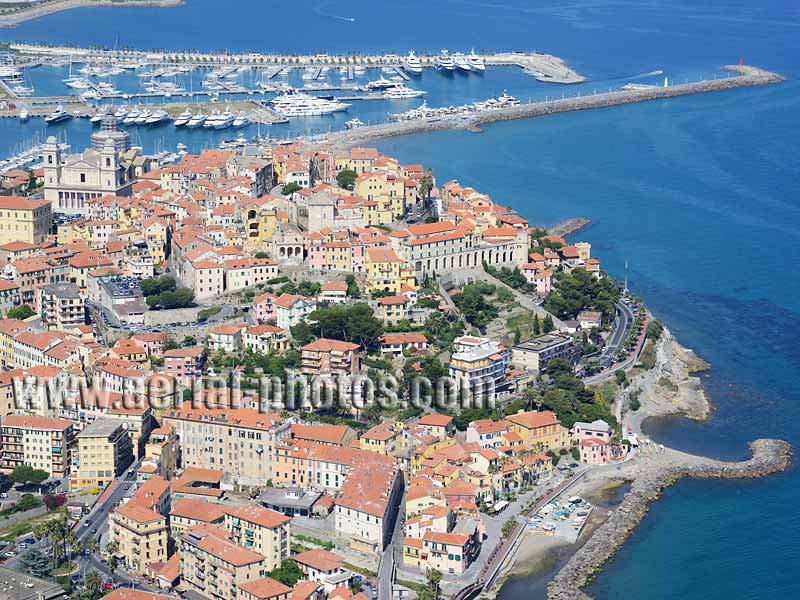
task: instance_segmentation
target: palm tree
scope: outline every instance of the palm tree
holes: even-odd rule
[[[430,198],[434,183],[430,170],[428,170],[424,176],[420,179],[419,188],[419,195],[423,197],[424,200],[423,205],[425,210],[430,209]]]
[[[115,540],[107,543],[105,547],[105,551],[108,555],[108,565],[112,583],[113,585],[114,578],[114,574],[116,570],[119,565],[119,560],[116,555],[118,549],[118,544]]]
[[[103,580],[99,573],[95,570],[93,570],[85,577],[85,586],[88,597],[93,599],[101,597],[103,590]]]

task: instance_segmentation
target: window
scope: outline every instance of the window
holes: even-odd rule
[[[80,181],[81,183],[85,183],[86,181],[86,175],[85,173],[81,173],[80,176]]]

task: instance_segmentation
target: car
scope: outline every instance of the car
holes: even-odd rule
[[[92,533],[97,533],[98,529],[97,528],[93,528],[92,531]]]
[[[572,463],[570,463],[569,466],[571,468],[575,468],[579,467],[579,464],[574,462]]]
[[[2,499],[8,498],[8,494],[5,492],[1,493],[0,494],[0,498],[4,498]]]
[[[91,525],[91,524],[90,520],[85,520],[84,522],[84,526],[87,527]]]
[[[112,590],[114,586],[113,586],[112,582],[108,581],[105,581],[103,584],[103,589],[108,590]]]
[[[16,553],[12,551],[7,551],[9,552],[5,552],[4,555],[5,557],[10,558],[14,557],[16,554]]]

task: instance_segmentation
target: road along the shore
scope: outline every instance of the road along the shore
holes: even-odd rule
[[[475,130],[478,126],[492,122],[526,118],[573,111],[607,107],[732,89],[780,83],[786,79],[782,75],[746,65],[722,67],[730,75],[717,79],[661,87],[657,86],[628,88],[595,94],[526,103],[497,109],[472,111],[446,118],[425,118],[365,126],[329,134],[325,138],[331,145],[345,148],[384,138],[458,128]]]
[[[695,457],[684,464],[671,464],[644,470],[634,480],[631,488],[620,505],[613,511],[608,519],[576,553],[559,572],[548,586],[548,600],[588,600],[592,598],[582,590],[600,569],[619,549],[643,519],[652,503],[657,500],[665,489],[684,477],[703,479],[727,479],[758,478],[787,469],[791,463],[791,447],[785,440],[761,439],[750,443],[752,458],[746,461],[736,463],[707,460]]]

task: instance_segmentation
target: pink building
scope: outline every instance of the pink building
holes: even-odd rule
[[[259,323],[273,322],[277,319],[275,309],[274,302],[278,297],[275,295],[268,292],[255,297],[254,302],[254,307],[256,318]]]
[[[307,246],[307,263],[310,270],[324,270],[327,266],[326,256],[327,256],[324,240],[319,232],[312,232],[307,237],[306,248]]]
[[[610,462],[612,458],[612,454],[609,442],[596,438],[589,438],[584,440],[580,444],[580,459],[582,463],[593,465],[604,464]]]
[[[183,382],[190,378],[201,375],[204,360],[205,350],[204,346],[193,346],[189,347],[178,348],[165,351],[163,355],[164,361],[164,370],[171,375]]]
[[[552,289],[552,283],[553,275],[552,271],[543,269],[536,263],[527,263],[522,265],[521,271],[528,282],[535,287],[536,291],[539,295],[546,295],[550,293]]]

